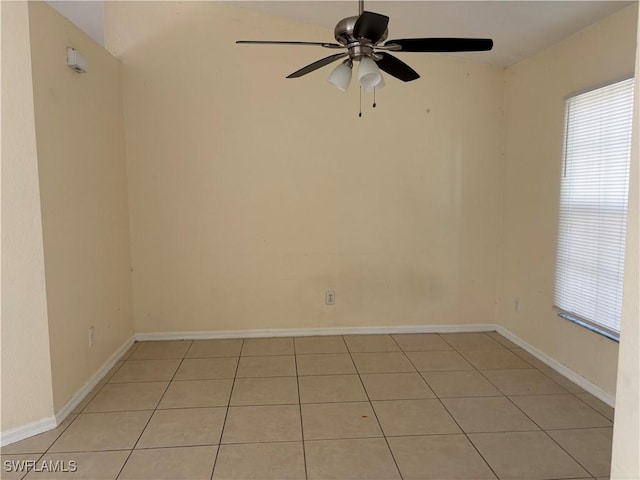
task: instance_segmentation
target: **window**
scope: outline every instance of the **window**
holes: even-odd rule
[[[629,175],[631,148],[633,105],[633,78],[568,98],[566,102],[564,158],[562,172],[554,304],[560,315],[615,340],[619,338],[621,314]]]

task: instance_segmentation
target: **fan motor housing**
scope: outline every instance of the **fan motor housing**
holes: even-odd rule
[[[335,40],[342,45],[349,47],[355,44],[359,44],[364,46],[367,45],[371,48],[373,44],[369,39],[361,39],[355,38],[354,34],[353,34],[356,21],[358,20],[359,16],[350,16],[352,17],[347,17],[339,21],[336,25],[334,31]],[[388,28],[381,38],[375,43],[380,43],[386,39],[388,34]]]

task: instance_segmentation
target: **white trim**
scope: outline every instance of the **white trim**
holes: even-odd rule
[[[50,416],[6,431],[1,433],[0,438],[0,445],[4,447],[5,446],[35,435],[54,429],[57,425],[55,416]]]
[[[615,397],[569,368],[554,359],[501,326],[496,324],[468,324],[466,325],[416,325],[373,327],[343,327],[292,329],[263,329],[241,330],[200,331],[135,333],[135,341],[192,340],[238,338],[249,338],[299,336],[343,335],[360,334],[390,334],[413,333],[452,333],[496,331],[516,344],[553,369],[610,406],[614,407]]]
[[[83,386],[55,415],[57,425],[61,424],[66,418],[84,399],[115,365],[119,360],[129,349],[133,344],[136,336],[132,335],[105,361],[101,367]]]
[[[598,386],[588,380],[576,372],[554,359],[535,347],[531,345],[500,325],[496,325],[496,331],[541,361],[557,372],[604,402],[611,407],[615,407],[615,395],[610,394]]]
[[[531,345],[503,327],[495,324],[469,324],[467,325],[409,325],[393,327],[344,327],[293,329],[266,329],[209,331],[137,333],[124,342],[91,378],[67,403],[57,414],[1,433],[0,438],[0,445],[4,446],[52,429],[59,425],[100,381],[131,346],[134,341],[187,340],[236,338],[261,338],[265,337],[376,334],[427,333],[455,333],[496,331],[553,369],[607,404],[613,407],[615,403],[615,396],[610,394],[580,375]]]
[[[133,334],[106,360],[100,368],[64,406],[54,415],[1,433],[0,438],[0,445],[5,446],[35,435],[54,429],[62,423],[66,418],[84,399],[89,393],[104,377],[113,367],[117,362],[128,350],[135,341]]]
[[[495,331],[498,326],[494,324],[470,324],[466,325],[416,325],[372,327],[339,327],[295,329],[263,329],[241,330],[201,331],[135,333],[136,341],[186,340],[218,339],[233,338],[254,338],[271,337],[304,336],[343,335],[364,334],[390,334],[413,333],[451,333]]]

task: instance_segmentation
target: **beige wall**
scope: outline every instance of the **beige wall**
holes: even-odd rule
[[[62,407],[134,330],[138,332],[420,324],[498,323],[613,394],[618,346],[556,317],[551,308],[564,95],[632,73],[636,6],[624,11],[507,70],[506,102],[503,70],[435,56],[403,55],[424,76],[420,81],[404,85],[390,78],[373,111],[366,96],[364,118],[357,119],[357,89],[343,95],[324,83],[331,66],[299,80],[283,80],[284,75],[328,53],[318,49],[234,46],[235,38],[330,39],[332,33],[217,3],[107,3],[107,46],[124,61],[124,67],[42,2],[29,5],[29,29],[26,4],[2,3],[2,39],[14,48],[2,50],[3,94],[2,195],[2,431],[45,417]],[[618,425],[637,418],[637,343],[623,343]],[[135,304],[132,308],[121,73],[124,79]],[[635,432],[617,427],[615,456],[633,468]],[[77,76],[64,65],[64,47],[74,45],[89,58],[90,73]],[[625,326],[633,316],[637,293],[625,297]],[[637,254],[637,221],[630,225],[630,260]],[[336,307],[322,305],[327,288],[337,291]],[[97,346],[88,349],[87,329],[95,325]]]
[[[564,96],[622,78],[634,73],[637,13],[635,4],[541,53],[506,69],[505,122],[505,152],[501,284],[497,321],[527,342],[586,378],[611,394],[615,393],[618,344],[558,317],[552,308],[558,208],[564,122]],[[514,306],[517,298],[519,306],[518,312]]]
[[[408,85],[387,77],[387,87],[378,94],[376,110],[365,96],[363,118],[358,118],[358,88],[344,94],[325,83],[332,66],[296,80],[285,80],[285,75],[331,52],[316,48],[236,46],[235,39],[272,37],[331,41],[332,32],[213,2],[109,2],[105,6],[107,48],[123,60],[136,332],[190,331],[421,324],[493,323],[497,281],[503,70],[437,56],[403,55],[424,77]],[[336,290],[336,306],[324,306],[325,290]]]
[[[633,480],[640,478],[640,400],[640,309],[639,305],[640,281],[640,153],[640,102],[636,100],[634,112],[634,132],[632,152],[632,162],[630,180],[630,196],[625,265],[623,308],[616,401],[611,478]],[[635,95],[638,100],[640,93],[640,79],[636,74],[635,85]],[[636,72],[640,72],[640,48],[636,48]],[[639,33],[637,46],[640,47],[640,31]]]
[[[29,3],[31,34],[35,118],[41,197],[54,404],[57,412],[133,333],[126,175],[122,96],[121,67],[117,60],[44,2]],[[89,72],[78,75],[65,65],[66,46],[74,46],[88,59]],[[89,348],[88,332],[90,325],[95,327],[96,346]]]
[[[0,2],[1,24],[2,109],[1,114],[2,141],[1,148],[2,163],[1,196],[2,211],[1,310],[1,327],[2,345],[0,358],[2,387],[1,400],[1,429],[3,433],[14,428],[53,416],[53,407],[50,358],[49,351],[46,298],[38,173],[33,103],[31,56],[27,4],[22,2]]]

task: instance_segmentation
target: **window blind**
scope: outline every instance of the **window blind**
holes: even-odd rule
[[[633,79],[629,79],[568,98],[566,102],[564,158],[562,171],[554,303],[562,315],[615,339],[619,336],[621,318],[629,174],[631,150],[633,106]]]

